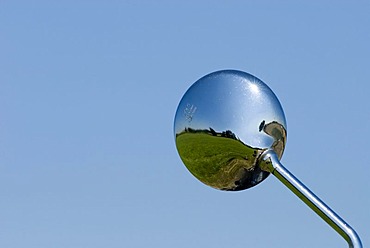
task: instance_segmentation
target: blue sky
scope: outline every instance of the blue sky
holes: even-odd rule
[[[370,246],[370,187],[368,177],[370,171],[366,148],[370,139],[370,82],[370,4],[365,1],[300,1],[232,1],[108,1],[0,1],[0,247],[15,248],[22,247],[90,247],[178,247],[346,247],[345,241],[272,176],[254,188],[235,193],[217,191],[200,183],[185,169],[176,151],[173,134],[173,120],[178,103],[188,87],[202,76],[219,69],[237,69],[253,74],[269,85],[278,97],[284,109],[288,128],[288,143],[281,162],[360,233],[364,247]]]

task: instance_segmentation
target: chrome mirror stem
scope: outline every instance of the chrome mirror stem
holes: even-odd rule
[[[244,190],[256,186],[272,174],[276,177],[345,239],[351,248],[362,248],[360,238],[352,228],[284,167],[279,160],[282,156],[285,148],[287,137],[287,126],[284,112],[278,98],[266,84],[254,76],[245,72],[233,70],[223,70],[208,74],[195,82],[187,91],[182,98],[177,109],[174,122],[174,133],[177,150],[183,162],[189,171],[199,180],[205,184],[219,190],[232,191]]]
[[[360,239],[355,230],[351,227],[339,216],[322,201],[311,191],[281,164],[276,154],[273,150],[269,149],[261,155],[261,168],[271,173],[276,177],[286,186],[297,196],[309,207],[315,212],[327,223],[339,234],[346,240],[350,248],[362,248],[362,244]]]

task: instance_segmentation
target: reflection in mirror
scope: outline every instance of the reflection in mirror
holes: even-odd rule
[[[244,72],[232,70],[225,70],[212,73],[200,79],[191,86],[180,101],[176,114],[174,128],[177,149],[183,162],[191,173],[202,182],[217,189],[234,191],[246,189],[256,185],[262,181],[268,176],[269,172],[260,170],[258,164],[261,154],[268,149],[273,149],[280,159],[283,153],[286,141],[286,122],[282,108],[277,98],[268,86],[256,77]]]
[[[280,163],[286,142],[286,122],[282,108],[277,98],[268,86],[257,78],[247,73],[233,70],[213,72],[200,79],[191,86],[180,101],[175,117],[174,128],[176,144],[180,157],[190,172],[202,182],[216,189],[234,191],[246,189],[254,186],[261,182],[271,173],[283,183],[347,241],[350,248],[362,248],[361,240],[354,230]]]

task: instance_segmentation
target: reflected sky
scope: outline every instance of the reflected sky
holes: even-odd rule
[[[250,146],[258,148],[270,148],[274,140],[272,137],[264,132],[260,132],[260,124],[264,121],[267,123],[276,122],[282,125],[286,129],[286,120],[281,106],[276,96],[267,85],[257,78],[247,73],[233,70],[226,70],[212,73],[207,75],[200,79],[191,86],[185,94],[180,102],[176,113],[174,129],[175,134],[182,132],[185,128],[202,129],[209,129],[210,127],[217,131],[232,130],[242,142]]]

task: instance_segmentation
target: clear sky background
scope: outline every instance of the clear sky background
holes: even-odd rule
[[[19,1],[1,0],[0,5],[0,248],[67,248],[124,247],[131,248],[154,247],[168,248],[209,247],[215,248],[276,247],[347,247],[346,242],[273,176],[254,188],[236,193],[217,191],[199,182],[188,172],[177,154],[173,134],[173,120],[178,103],[189,86],[202,76],[219,69],[236,69],[246,71],[260,78],[272,88],[284,108],[288,126],[288,141],[282,163],[360,233],[364,247],[370,246],[370,164],[368,152],[370,134],[370,3],[366,1],[75,1]]]

